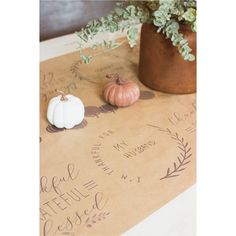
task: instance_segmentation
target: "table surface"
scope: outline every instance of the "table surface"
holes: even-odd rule
[[[161,208],[145,219],[123,234],[123,236],[141,236],[145,235],[154,236],[196,236],[196,208],[196,185],[194,185],[182,193],[177,197]],[[77,37],[73,34],[68,35],[44,41],[40,43],[40,61],[43,61],[49,59],[75,51],[77,46]],[[119,34],[108,34],[105,36],[109,39],[116,37],[124,36],[118,33]]]

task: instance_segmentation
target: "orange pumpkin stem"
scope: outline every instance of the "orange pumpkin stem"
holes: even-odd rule
[[[119,85],[123,85],[125,82],[125,80],[118,74],[110,74],[106,75],[106,78],[115,80],[115,82]]]

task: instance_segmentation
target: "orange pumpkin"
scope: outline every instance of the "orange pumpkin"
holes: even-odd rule
[[[140,90],[137,84],[130,80],[125,80],[118,74],[114,74],[110,75],[105,76],[112,80],[105,85],[104,92],[104,100],[112,105],[119,107],[124,107],[128,106],[132,104],[139,99],[140,94]]]

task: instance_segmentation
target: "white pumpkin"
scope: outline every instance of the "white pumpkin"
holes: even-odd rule
[[[61,95],[52,98],[49,102],[47,113],[47,118],[49,122],[59,128],[64,128],[68,129],[72,128],[76,125],[80,124],[83,120],[85,111],[84,106],[82,102],[79,98],[72,95],[65,95],[65,94],[61,92]]]

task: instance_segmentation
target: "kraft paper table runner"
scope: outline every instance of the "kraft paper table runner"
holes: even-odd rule
[[[77,52],[65,55],[42,62],[40,68],[40,112],[41,116],[40,133],[40,166],[41,170],[40,187],[40,235],[68,235],[72,236],[83,235],[101,236],[105,235],[114,236],[121,234],[164,205],[195,183],[195,94],[185,95],[176,95],[166,94],[150,90],[137,80],[139,48],[131,49],[126,43],[120,47],[101,54],[96,57],[87,65],[79,65],[79,56]],[[56,89],[72,94],[81,98],[85,106],[85,119],[80,125],[70,130],[58,129],[47,122],[46,115],[48,101],[57,94]],[[139,84],[141,91],[140,99],[132,106],[125,108],[116,108],[106,104],[102,97],[102,90],[107,81],[104,76],[109,73],[119,73],[135,81]]]

